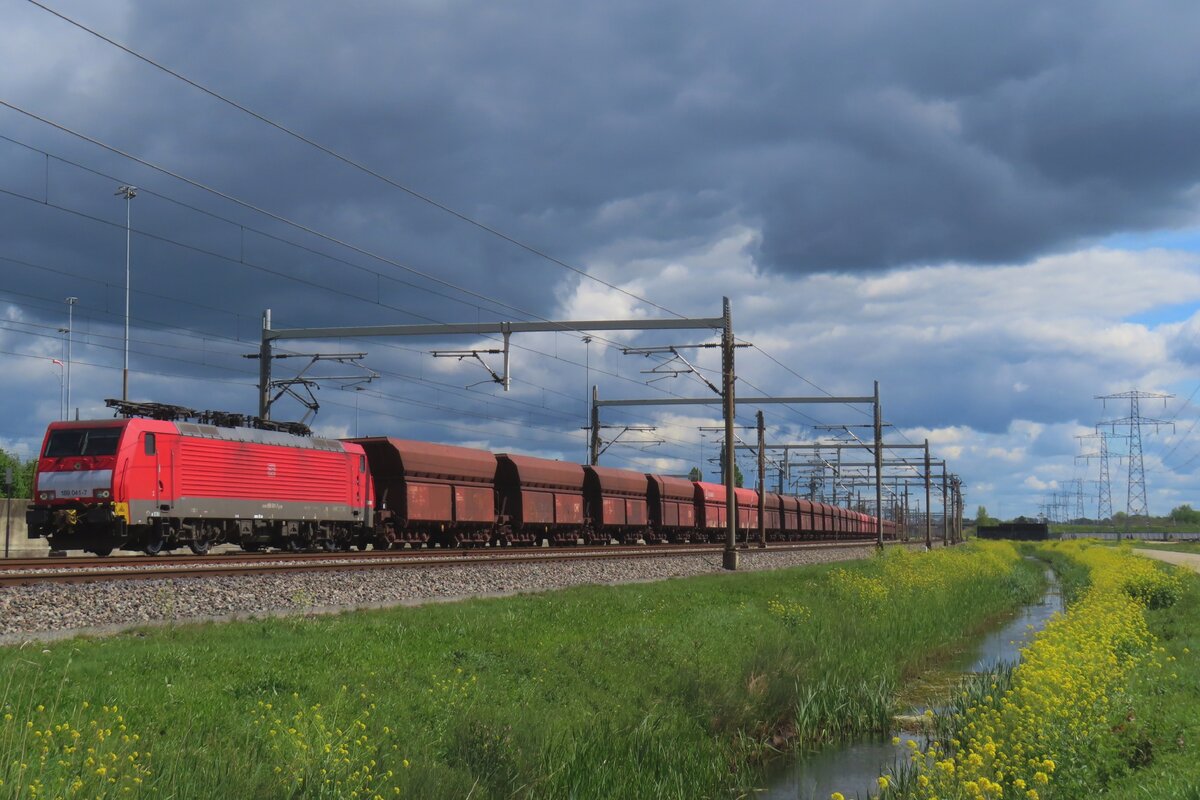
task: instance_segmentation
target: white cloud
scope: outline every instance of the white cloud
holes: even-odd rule
[[[1042,258],[1028,264],[987,268],[955,266],[923,267],[865,276],[819,274],[796,278],[758,270],[752,253],[758,238],[754,230],[738,225],[669,260],[656,257],[602,260],[595,268],[610,281],[637,274],[638,279],[625,285],[694,315],[710,313],[722,294],[732,297],[735,332],[835,394],[864,394],[878,377],[886,414],[912,442],[928,438],[937,458],[948,458],[979,501],[1017,513],[1037,513],[1043,493],[1059,491],[1074,477],[1087,478],[1094,465],[1075,462],[1078,441],[1105,412],[1092,396],[1119,388],[1174,386],[1193,378],[1178,355],[1182,341],[1200,321],[1151,326],[1127,320],[1164,305],[1200,301],[1200,257],[1192,253],[1157,250],[1138,252],[1096,248]],[[775,394],[816,394],[814,390],[753,350],[738,351],[739,378]],[[564,299],[564,315],[581,309],[629,316],[635,310],[626,297],[584,282]],[[862,422],[857,411],[838,406],[805,406],[803,415],[826,422]],[[811,419],[775,408],[768,412],[768,426],[802,435]],[[667,425],[671,439],[696,442],[695,421],[673,417]]]

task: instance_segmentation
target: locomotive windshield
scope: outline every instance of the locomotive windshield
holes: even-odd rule
[[[44,454],[45,458],[53,458],[77,456],[106,456],[115,454],[123,428],[106,427],[104,428],[78,429],[64,429],[51,432]]]

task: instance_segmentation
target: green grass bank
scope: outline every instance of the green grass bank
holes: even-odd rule
[[[0,781],[0,795],[12,797],[495,798],[688,798],[736,796],[756,783],[760,761],[778,749],[888,728],[897,690],[908,678],[941,661],[997,616],[1038,596],[1042,570],[1005,543],[974,543],[921,555],[893,548],[886,555],[851,563],[610,587],[589,587],[535,595],[320,617],[187,626],[0,650]]]

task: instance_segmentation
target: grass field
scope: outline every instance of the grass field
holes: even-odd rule
[[[896,690],[905,678],[938,661],[1002,612],[1038,596],[1042,568],[1020,558],[1011,544],[981,543],[919,555],[902,551],[847,564],[612,587],[590,587],[536,595],[313,618],[183,626],[96,639],[1,650],[0,794],[15,797],[402,797],[688,798],[733,796],[758,778],[757,763],[777,748],[887,728]]]

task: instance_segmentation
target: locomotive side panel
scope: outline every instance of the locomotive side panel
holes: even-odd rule
[[[178,455],[174,468],[177,479],[177,492],[172,511],[182,517],[237,519],[353,521],[361,518],[361,513],[354,514],[355,494],[351,478],[352,456],[344,451],[316,450],[245,442],[212,440],[183,436],[179,440]]]

